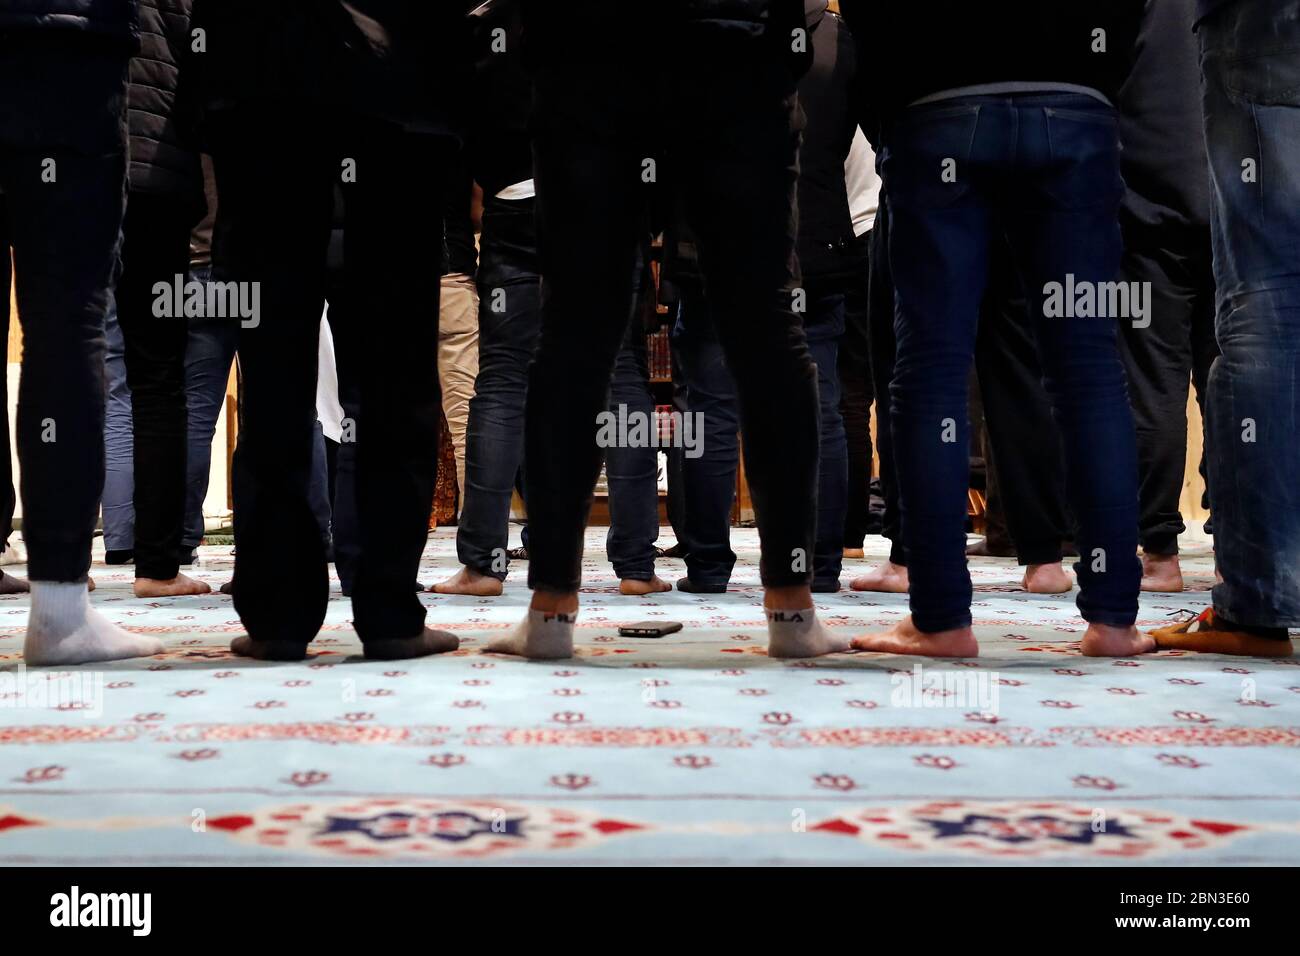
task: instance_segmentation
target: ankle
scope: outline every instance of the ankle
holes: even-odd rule
[[[577,592],[555,592],[534,590],[529,609],[549,613],[573,614],[578,610],[579,604]]]
[[[770,610],[801,610],[813,607],[813,600],[810,587],[806,585],[783,587],[767,587],[764,596],[764,608]]]

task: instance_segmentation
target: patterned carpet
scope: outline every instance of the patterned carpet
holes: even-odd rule
[[[1274,661],[1169,653],[1138,660],[1091,660],[1076,652],[1081,623],[1070,600],[1025,595],[1010,560],[973,560],[980,658],[914,670],[917,660],[858,653],[794,664],[765,657],[755,532],[736,531],[737,585],[724,596],[621,597],[603,553],[603,531],[591,531],[578,657],[569,662],[531,663],[481,654],[486,639],[519,619],[528,597],[519,572],[493,601],[425,595],[431,622],[463,636],[458,654],[397,665],[362,661],[338,587],[314,659],[297,665],[265,664],[231,658],[227,643],[241,628],[225,595],[150,601],[131,596],[131,570],[96,565],[94,604],[128,628],[162,635],[168,650],[159,658],[56,673],[20,669],[25,597],[0,600],[0,863],[174,863],[849,864],[1078,863],[1242,864],[1300,862],[1300,659]],[[818,599],[822,620],[849,633],[888,623],[905,612],[904,597],[846,592]],[[1206,606],[1212,571],[1204,540],[1189,536],[1188,594],[1144,597],[1140,625],[1164,624],[1170,611]],[[454,531],[432,535],[421,579],[438,580],[454,569]],[[619,638],[615,624],[647,619],[682,620],[685,631],[659,640]],[[229,547],[211,547],[196,573],[214,586],[229,578]],[[679,561],[661,561],[660,574],[671,581],[683,572]]]

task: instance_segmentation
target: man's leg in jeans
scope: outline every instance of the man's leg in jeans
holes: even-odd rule
[[[648,443],[637,447],[606,447],[606,473],[609,490],[610,525],[607,535],[607,553],[620,582],[620,593],[638,595],[671,590],[672,586],[655,575],[655,542],[658,536],[657,449]],[[625,341],[617,356],[611,382],[609,408],[616,422],[621,416],[632,422],[641,419],[648,423],[645,435],[647,442],[658,428],[653,397],[650,391],[646,349],[646,338],[639,311],[634,309]]]
[[[115,307],[111,303],[105,318],[105,374],[106,380],[105,441],[105,481],[101,507],[106,562],[111,565],[126,563],[132,559],[134,544],[134,464],[132,422],[132,398],[127,379],[124,342]]]
[[[993,220],[986,195],[987,167],[1001,160],[1000,147],[1012,133],[1006,113],[967,102],[910,109],[886,131],[881,163],[889,202],[889,256],[896,294],[896,358],[890,387],[890,432],[897,475],[902,538],[906,550],[911,616],[882,633],[860,636],[853,645],[862,649],[936,656],[976,656],[979,649],[970,627],[971,585],[965,558],[965,529],[969,466],[968,388],[979,308],[987,281]],[[964,172],[956,182],[944,182],[943,170],[948,159]]]
[[[1241,650],[1252,653],[1291,653],[1285,629],[1300,626],[1300,443],[1300,389],[1300,267],[1297,256],[1300,233],[1300,29],[1300,8],[1295,3],[1263,4],[1236,2],[1220,7],[1199,25],[1207,145],[1210,157],[1213,243],[1218,309],[1216,329],[1221,355],[1209,374],[1207,410],[1216,557],[1224,581],[1214,588],[1214,613],[1219,620],[1205,636],[1211,649],[1233,650],[1232,637],[1240,638]]]
[[[122,270],[116,289],[117,316],[124,342],[127,380],[131,393],[133,437],[135,596],[156,597],[207,593],[208,585],[179,573],[186,480],[186,436],[187,414],[184,384],[184,358],[188,329],[185,317],[155,315],[155,284],[183,282],[189,265],[189,235],[193,217],[168,199],[137,193],[130,195],[123,227]]]
[[[605,70],[599,83],[551,67],[540,71],[536,81],[534,154],[541,272],[545,277],[541,337],[529,374],[525,448],[529,538],[529,584],[534,590],[528,617],[514,633],[489,645],[493,651],[556,659],[571,656],[585,527],[602,458],[596,439],[597,415],[607,407],[611,369],[624,336],[637,248],[647,196],[639,174],[644,153],[624,127],[641,93],[640,74],[633,64]]]
[[[359,549],[351,588],[354,623],[368,657],[390,659],[421,656],[456,649],[456,636],[425,627],[426,610],[413,589],[427,537],[427,518],[434,492],[439,428],[438,359],[438,294],[431,303],[421,271],[440,259],[443,205],[453,149],[448,140],[409,132],[383,121],[358,121],[348,125],[342,147],[358,160],[358,181],[345,187],[344,266],[347,322],[364,323],[385,315],[389,326],[380,334],[350,333],[362,412],[357,435],[355,497]]]
[[[730,546],[731,515],[736,493],[739,458],[739,409],[735,384],[718,339],[703,291],[696,285],[681,287],[680,315],[674,345],[687,395],[688,413],[702,424],[702,445],[695,454],[683,457],[683,523],[686,547],[684,557],[687,575],[676,583],[679,590],[690,593],[723,593],[726,589],[737,557]]]
[[[241,426],[233,466],[234,525],[236,553],[232,590],[235,607],[249,635],[232,641],[232,651],[256,657],[300,659],[323,623],[328,597],[326,554],[308,492],[312,472],[319,328],[324,299],[326,253],[332,212],[332,188],[337,172],[331,144],[320,136],[321,118],[302,113],[290,124],[268,111],[243,106],[212,117],[212,157],[221,200],[214,235],[214,282],[258,283],[259,313],[240,323],[238,346],[242,376]]]
[[[898,480],[895,466],[890,408],[890,384],[893,377],[896,359],[895,316],[896,309],[895,292],[889,254],[890,214],[883,191],[877,216],[873,229],[870,261],[868,329],[872,378],[875,386],[876,446],[879,462],[879,476],[884,507],[880,534],[890,542],[890,554],[883,564],[850,581],[852,590],[892,593],[908,593],[908,578],[906,554],[902,543],[898,496]]]
[[[1080,644],[1085,656],[1128,656],[1153,649],[1154,641],[1135,630],[1141,569],[1137,555],[1137,452],[1132,415],[1118,346],[1117,316],[1107,306],[1107,316],[1074,315],[1054,304],[1050,291],[1068,286],[1096,289],[1099,304],[1106,298],[1105,285],[1119,279],[1122,245],[1117,214],[1124,187],[1119,172],[1118,128],[1112,110],[1085,95],[1065,94],[1015,108],[1019,133],[1018,160],[1003,208],[1012,248],[1035,323],[1046,388],[1063,441],[1067,491],[1078,527],[1077,606],[1088,626]],[[1119,321],[1132,321],[1136,310],[1131,307]]]
[[[523,457],[525,400],[529,365],[541,326],[540,278],[521,263],[513,263],[489,240],[493,219],[486,213],[480,270],[479,370],[470,404],[466,436],[466,482],[457,531],[457,556],[464,567],[452,578],[431,586],[437,592],[491,596],[500,594],[508,571],[507,547],[510,506],[516,478]]]
[[[812,588],[814,592],[836,592],[840,590],[840,575],[843,557],[843,537],[848,481],[847,439],[840,407],[841,393],[838,372],[838,347],[845,330],[845,296],[841,293],[810,295],[804,326],[810,354],[816,366],[820,409],[818,505]]]
[[[89,607],[86,590],[91,544],[104,480],[104,318],[116,267],[126,179],[126,58],[71,45],[66,52],[48,49],[26,54],[10,48],[0,60],[0,111],[10,119],[0,130],[0,186],[6,194],[13,251],[18,311],[24,335],[23,368],[19,391],[17,436],[32,599],[24,645],[27,665],[61,665],[157,654],[163,649],[160,640],[122,631]],[[52,167],[58,171],[55,182],[45,178]]]
[[[229,319],[190,319],[186,351],[187,435],[188,449],[185,529],[182,540],[182,551],[191,551],[199,546],[205,531],[203,506],[207,493],[211,466],[212,444],[218,420],[225,403],[230,372],[238,338],[238,321]],[[210,267],[193,270],[190,278],[206,283],[211,275]]]
[[[761,570],[769,629],[768,654],[775,657],[810,657],[847,649],[848,641],[824,629],[815,617],[810,589],[816,525],[819,421],[816,373],[801,324],[791,308],[796,281],[794,195],[799,134],[794,127],[793,98],[783,81],[784,67],[764,49],[735,51],[735,59],[684,53],[691,68],[674,78],[676,104],[684,124],[674,145],[679,151],[687,219],[698,241],[700,266],[711,313],[737,386],[746,469],[762,546]]]

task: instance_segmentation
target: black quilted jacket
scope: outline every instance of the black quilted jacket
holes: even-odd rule
[[[3,0],[0,4],[0,31],[21,30],[64,31],[75,32],[119,42],[133,49],[138,40],[138,0]]]
[[[129,65],[130,190],[166,196],[195,205],[202,203],[202,177],[197,150],[182,132],[181,118],[177,114],[177,101],[180,82],[180,68],[190,44],[189,28],[191,0],[140,0],[140,49]]]

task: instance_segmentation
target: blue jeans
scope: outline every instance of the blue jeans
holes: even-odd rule
[[[1207,144],[1211,169],[1213,254],[1216,285],[1216,335],[1221,352],[1208,375],[1207,434],[1216,555],[1223,580],[1213,591],[1215,609],[1232,622],[1263,627],[1300,627],[1300,385],[1300,0],[1253,3],[1239,0],[1218,9],[1199,25]]]
[[[615,447],[606,448],[605,466],[609,492],[610,523],[606,541],[607,555],[618,578],[648,582],[655,573],[655,542],[659,534],[657,477],[658,457],[655,447]],[[655,404],[650,390],[644,327],[637,317],[631,323],[623,346],[616,358],[611,380],[609,409],[618,415],[619,406],[625,406],[629,416],[635,414],[654,422]]]
[[[914,624],[925,633],[969,626],[972,589],[964,553],[969,460],[968,386],[980,306],[987,283],[991,248],[1001,232],[1009,239],[1029,300],[1047,391],[1065,442],[1069,495],[1079,522],[1078,607],[1086,621],[1129,627],[1136,617],[1141,569],[1137,556],[1137,470],[1134,429],[1118,347],[1116,318],[1048,318],[1047,283],[1102,283],[1119,277],[1121,242],[1117,216],[1122,192],[1115,111],[1086,95],[1061,93],[1003,97],[967,97],[907,110],[885,130],[882,168],[892,213],[890,252],[896,290],[897,361],[890,390],[892,431]]]
[[[703,454],[696,458],[683,457],[681,466],[684,486],[682,520],[688,577],[698,585],[726,585],[736,558],[729,544],[731,511],[737,483],[739,412],[737,390],[700,289],[682,286],[678,321],[673,331],[674,354],[681,371],[689,413],[703,415]],[[811,561],[813,588],[820,591],[838,590],[842,561],[848,478],[847,440],[840,405],[838,349],[845,330],[845,296],[841,293],[809,294],[807,312],[802,317],[808,348],[816,368],[820,418],[815,548]]]
[[[726,364],[723,347],[717,336],[701,289],[683,284],[677,320],[672,332],[672,348],[686,393],[687,413],[700,416],[703,426],[702,455],[682,458],[683,495],[679,539],[684,546],[687,577],[697,585],[727,585],[737,556],[729,545],[731,514],[737,483],[740,420],[736,384]]]
[[[457,532],[457,556],[461,563],[479,573],[505,579],[508,566],[506,555],[511,499],[524,454],[524,419],[528,369],[542,324],[540,280],[536,258],[532,200],[514,202],[492,198],[485,201],[478,282],[480,299],[479,322],[479,370],[470,407],[466,438],[466,482]]]
[[[111,297],[105,320],[105,366],[106,398],[104,439],[106,468],[102,500],[102,523],[105,549],[109,551],[131,551],[134,546],[134,455],[131,393],[127,382],[124,339],[117,317],[116,306]]]
[[[237,345],[239,325],[234,319],[190,319],[185,362],[185,386],[188,415],[188,442],[185,514],[182,542],[183,550],[192,550],[199,545],[205,530],[203,508],[209,482],[212,444],[218,419],[225,401],[227,384]],[[191,269],[190,278],[202,282],[211,279],[211,266],[200,266]]]

